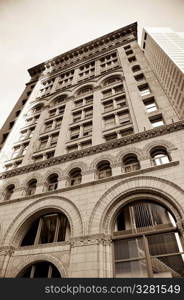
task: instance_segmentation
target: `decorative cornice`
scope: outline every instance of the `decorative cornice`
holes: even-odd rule
[[[184,120],[178,122],[167,125],[162,126],[158,128],[151,129],[147,131],[129,135],[122,138],[94,146],[81,150],[76,151],[43,161],[25,166],[1,173],[0,175],[0,179],[4,179],[13,176],[15,176],[26,173],[56,165],[87,156],[99,153],[128,145],[152,138],[162,136],[174,132],[184,129]]]
[[[112,243],[112,239],[110,235],[101,234],[97,234],[95,235],[85,236],[74,238],[71,239],[71,247],[76,247],[92,245],[97,245],[101,244],[104,245],[108,245]]]
[[[91,54],[95,55],[99,54],[99,49],[100,50],[102,50],[100,52],[105,52],[110,49],[108,48],[104,50],[102,49],[102,45],[107,43],[108,41],[112,45],[114,40],[115,41],[121,38],[127,34],[131,34],[133,35],[132,40],[138,39],[137,38],[137,22],[136,22],[121,28],[105,35],[89,42],[62,54],[42,63],[36,66],[29,69],[28,71],[31,76],[37,75],[46,69],[48,69],[56,64],[63,63],[62,68],[68,68],[69,66],[77,63],[82,59],[86,60],[86,58],[91,58]],[[118,47],[117,46],[115,42],[114,44],[114,48]],[[94,49],[98,50],[97,54],[95,53]],[[124,38],[121,42],[121,43],[125,43]],[[109,48],[112,49],[113,47]]]

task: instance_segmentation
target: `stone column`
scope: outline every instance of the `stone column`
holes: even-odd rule
[[[100,89],[100,87],[97,87],[94,92],[93,109],[93,125],[92,140],[92,144],[93,146],[104,142],[102,134],[102,119],[103,107],[101,103],[102,95]]]
[[[59,156],[65,154],[66,152],[65,148],[65,144],[69,139],[69,125],[72,121],[72,109],[73,97],[69,99],[68,100],[66,103],[65,109],[62,122],[60,129],[60,133],[59,133],[57,145],[55,151],[55,156]]]

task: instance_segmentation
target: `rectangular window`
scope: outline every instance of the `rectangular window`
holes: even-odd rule
[[[150,88],[149,88],[148,84],[143,85],[139,86],[138,87],[138,88],[142,97],[145,96],[149,95],[151,92]]]
[[[83,99],[82,99],[75,101],[75,107],[79,107],[83,105]]]
[[[108,141],[114,140],[117,139],[117,133],[116,132],[105,136],[105,140]]]
[[[81,120],[82,115],[82,111],[78,111],[78,112],[73,113],[73,122],[77,122]]]
[[[48,139],[48,136],[41,138],[40,143],[39,149],[44,149],[46,147]]]
[[[50,131],[52,128],[53,121],[48,121],[50,122],[46,122],[45,125],[45,132]]]
[[[163,116],[160,116],[150,119],[151,125],[152,123],[153,128],[158,127],[164,125],[164,121],[162,117]]]
[[[57,144],[59,133],[55,134],[54,133],[51,137],[50,147],[51,146],[53,146]]]
[[[91,108],[84,110],[85,118],[89,118],[92,117],[93,113],[93,109]]]
[[[104,112],[108,112],[114,109],[113,102],[113,100],[109,100],[111,101],[107,101],[103,103],[104,107]]]
[[[122,112],[118,114],[119,118],[119,120],[120,124],[126,125],[124,124],[130,123],[130,117],[128,112]]]
[[[70,133],[70,138],[71,140],[79,138],[80,132],[80,126],[76,126],[78,127],[74,127],[70,129],[71,135]]]
[[[81,144],[81,149],[84,149],[89,147],[92,146],[92,141],[90,140],[82,143]]]
[[[65,106],[61,106],[61,108],[60,106],[58,110],[59,114],[63,114],[65,109]]]
[[[145,80],[145,78],[143,73],[140,74],[135,76],[134,77],[137,82],[139,82]]]
[[[73,146],[69,146],[67,147],[68,153],[75,151],[79,150],[78,149],[78,145],[71,145]]]
[[[38,155],[31,158],[35,161],[35,162],[43,160],[43,155]]]
[[[155,101],[154,98],[151,98],[151,99],[144,101],[144,103],[147,113],[150,113],[156,111],[158,109]]]
[[[91,134],[92,132],[92,123],[91,122],[89,123],[83,124],[83,136],[87,136]]]
[[[48,159],[54,157],[55,152],[53,151],[49,152],[46,153],[46,158]]]
[[[56,119],[55,128],[56,129],[60,128],[61,127],[62,119],[63,118],[58,118],[60,119]]]
[[[121,85],[117,86],[113,88],[115,93],[116,94],[124,91],[123,86],[124,85]]]
[[[93,95],[92,95],[85,97],[85,104],[91,104],[93,101]]]
[[[115,124],[115,116],[113,115],[111,116],[109,116],[105,118],[104,119],[105,128],[109,128],[114,126]]]
[[[52,117],[56,115],[56,109],[53,109],[49,111],[49,116]]]
[[[119,96],[121,97],[116,97],[115,100],[117,108],[121,108],[125,106],[126,106],[126,97],[124,96]]]

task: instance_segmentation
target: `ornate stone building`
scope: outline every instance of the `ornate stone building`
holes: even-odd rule
[[[0,210],[0,277],[179,277],[183,276],[184,192],[184,121],[179,118],[150,66],[137,42],[137,24],[134,23],[99,38],[43,63],[28,70],[31,78],[21,96],[4,125],[1,134],[1,158],[0,191],[1,195]]]

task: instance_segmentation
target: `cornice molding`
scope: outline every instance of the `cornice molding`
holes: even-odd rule
[[[96,39],[82,45],[69,51],[55,57],[38,65],[33,67],[28,70],[29,74],[32,76],[36,75],[36,73],[40,73],[46,69],[47,69],[55,65],[55,61],[57,64],[62,61],[63,62],[62,69],[68,68],[69,66],[74,65],[80,61],[88,59],[92,57],[92,56],[99,55],[99,53],[105,52],[110,49],[108,48],[104,50],[103,51],[102,45],[110,41],[112,45],[114,40],[115,41],[120,38],[120,39],[127,34],[133,34],[133,36],[132,40],[137,40],[137,22],[136,22],[129,25],[114,31]],[[124,39],[120,42],[118,46],[123,43],[125,43]],[[111,47],[111,49],[116,48],[117,46],[115,42],[114,47]],[[94,51],[95,48],[99,51],[95,53]],[[54,71],[52,74],[55,73]]]
[[[56,165],[87,156],[99,153],[124,146],[139,142],[156,137],[161,136],[184,129],[184,120],[178,122],[167,125],[162,126],[158,128],[151,129],[147,131],[129,135],[119,139],[111,141],[84,149],[76,151],[43,161],[18,168],[4,172],[0,174],[0,179],[4,179],[10,177],[15,176],[26,173]]]

